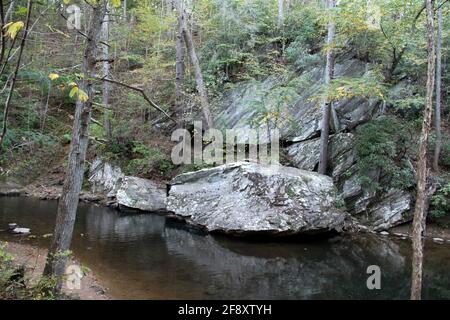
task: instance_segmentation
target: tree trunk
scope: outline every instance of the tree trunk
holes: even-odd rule
[[[6,135],[7,129],[7,123],[10,110],[12,96],[13,94],[17,77],[21,62],[22,57],[26,42],[27,37],[29,32],[31,15],[33,0],[28,0],[27,9],[26,27],[21,41],[17,62],[12,78],[10,87],[7,98],[5,103],[3,119],[3,123],[2,130],[0,134],[0,156],[3,152],[3,143]],[[7,60],[4,65],[6,67]]]
[[[278,27],[281,28],[283,26],[284,22],[284,0],[278,0]]]
[[[5,15],[5,24],[12,20],[12,16],[13,10],[15,4],[15,0],[12,0]]]
[[[213,127],[212,114],[211,116],[209,101],[204,83],[202,72],[195,48],[191,32],[187,25],[185,11],[179,2],[176,2],[178,12],[179,12],[181,24],[183,31],[184,41],[192,64],[194,68],[194,72],[197,86],[197,90],[199,94],[200,98],[200,102],[205,120],[206,122],[206,126],[205,130]]]
[[[326,174],[327,169],[328,155],[329,132],[330,130],[330,119],[332,104],[328,97],[324,97],[323,106],[323,112],[321,133],[320,140],[320,153],[318,173],[322,174]],[[334,41],[335,31],[335,24],[333,20],[328,23],[328,32],[326,44],[328,48],[328,51],[326,55],[325,80],[325,86],[330,85],[334,72],[334,62],[333,51],[330,47]],[[328,0],[327,5],[328,9],[333,9],[336,5],[335,0]]]
[[[433,102],[433,96],[435,80],[435,65],[436,61],[435,52],[434,8],[434,0],[426,0],[427,21],[428,41],[428,63],[426,104],[424,114],[420,139],[418,163],[417,168],[418,179],[417,184],[417,193],[413,223],[412,240],[413,257],[412,266],[412,273],[411,296],[412,300],[421,300],[422,281],[423,247],[423,235],[425,230],[426,208],[426,203],[427,197],[426,193],[427,173],[427,155],[428,141],[431,125]]]
[[[184,98],[182,93],[184,80],[185,70],[185,52],[184,33],[181,19],[181,15],[178,20],[178,31],[176,39],[176,67],[175,90],[175,107],[174,114],[176,119],[178,120],[182,118],[184,111]],[[183,120],[178,122],[183,125]]]
[[[108,141],[111,141],[112,137],[112,132],[110,116],[110,108],[109,104],[110,90],[110,83],[105,81],[102,85],[102,103],[105,109],[104,116],[104,127],[106,135]],[[102,69],[103,77],[109,78],[110,67],[109,56],[109,45],[102,45],[103,52],[103,56]],[[109,44],[109,11],[110,7],[107,4],[107,10],[102,26],[102,40],[105,44]]]
[[[437,38],[436,61],[436,96],[435,117],[435,121],[436,139],[433,166],[435,171],[438,171],[439,167],[439,159],[441,151],[442,145],[442,139],[441,116],[441,93],[442,71],[442,30],[443,26],[442,7],[439,7],[438,12],[438,31]]]
[[[70,247],[80,193],[82,186],[85,164],[85,159],[88,145],[89,135],[89,127],[93,98],[92,80],[95,76],[96,55],[96,51],[101,31],[102,22],[106,13],[106,0],[98,2],[96,6],[92,5],[92,14],[90,19],[89,28],[86,39],[83,62],[83,69],[84,77],[79,87],[88,95],[89,99],[85,102],[77,101],[73,128],[72,139],[68,159],[68,164],[62,194],[58,204],[56,223],[53,239],[50,247],[44,272],[44,275],[52,277],[58,282],[57,290],[61,289],[62,277],[65,271],[65,266],[67,259],[67,252]]]

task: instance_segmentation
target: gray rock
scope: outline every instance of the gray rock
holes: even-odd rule
[[[119,167],[115,167],[110,164],[111,163],[103,162],[100,158],[96,158],[93,162],[90,168],[90,172],[89,181],[91,184],[91,188],[92,192],[97,193],[104,193],[111,198],[116,196],[116,193],[122,182],[124,175]]]
[[[17,228],[17,223],[9,223],[8,226],[8,230],[12,230],[16,228]]]
[[[32,229],[26,228],[17,227],[12,230],[11,229],[11,233],[16,234],[29,234],[31,230]]]
[[[379,235],[384,235],[385,236],[389,235],[389,232],[383,231],[379,233],[381,234]]]
[[[444,243],[444,239],[440,238],[433,238],[433,242],[437,243],[442,244]]]
[[[122,183],[117,191],[116,197],[119,205],[134,209],[138,209],[144,211],[161,211],[166,209],[166,193],[165,188],[159,186],[150,180],[130,176],[126,176],[122,179]]]
[[[270,76],[260,83],[254,81],[240,84],[237,88],[228,92],[218,101],[212,102],[218,112],[217,124],[226,129],[249,128],[249,123],[255,115],[256,110],[254,103],[264,101],[265,107],[269,109],[277,107],[277,97],[276,90],[285,84],[286,79],[274,76]],[[290,107],[286,110],[290,115],[291,120],[279,126],[283,140],[295,142],[307,140],[319,135],[321,128],[322,111],[318,106],[316,101],[311,101],[312,96],[317,95],[323,83],[323,67],[315,67],[304,72],[300,76],[294,75],[291,80],[298,78],[307,79],[308,84],[298,88]],[[366,122],[379,112],[380,102],[375,100],[370,101],[356,97],[351,99],[345,99],[334,104],[341,129],[351,129],[361,123]],[[335,71],[337,77],[344,76],[353,77],[362,76],[365,71],[365,64],[357,59],[350,59],[336,64]]]
[[[333,135],[330,139],[329,154],[330,172],[335,184],[338,188],[340,196],[344,199],[348,212],[357,218],[360,223],[365,224],[376,230],[383,230],[388,229],[397,225],[411,220],[412,216],[410,212],[412,204],[412,194],[406,191],[392,189],[384,192],[377,192],[368,190],[364,190],[360,182],[356,163],[355,138],[353,134],[349,133],[341,133]],[[320,142],[318,138],[306,141],[296,143],[287,148],[288,155],[292,165],[301,169],[312,170],[318,166]],[[375,171],[373,179],[377,179]]]
[[[312,172],[305,171],[290,167],[274,166],[265,166],[257,164],[241,162],[185,174],[178,176],[172,181],[167,202],[167,209],[184,218],[190,223],[204,227],[207,231],[217,231],[229,233],[243,233],[262,232],[275,235],[286,235],[316,233],[334,230],[340,231],[348,214],[336,207],[337,198],[336,191],[331,178]]]
[[[385,230],[410,220],[412,219],[412,215],[410,213],[412,198],[411,194],[405,191],[394,189],[392,189],[384,194],[380,200],[373,199],[374,204],[369,207],[367,211],[367,215],[361,215],[365,216],[362,220],[372,226],[376,230]]]
[[[317,166],[319,162],[319,157],[320,155],[318,151],[320,148],[320,139],[312,139],[304,142],[296,143],[292,145],[286,149],[288,155],[291,159],[291,164],[297,168],[304,170],[313,171]]]

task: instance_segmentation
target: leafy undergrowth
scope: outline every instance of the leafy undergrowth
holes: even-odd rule
[[[15,264],[13,257],[5,251],[5,245],[0,245],[0,299],[5,300],[52,300],[57,298],[54,293],[55,281],[46,277],[42,277],[36,281],[32,281],[25,276],[25,267]]]

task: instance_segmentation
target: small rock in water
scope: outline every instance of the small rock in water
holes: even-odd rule
[[[389,233],[385,231],[380,232],[380,235],[385,235],[383,236],[389,235]]]
[[[433,241],[437,243],[444,243],[444,239],[440,238],[433,238]]]
[[[15,234],[28,234],[30,233],[30,229],[28,228],[21,228],[17,227],[10,231]]]
[[[8,226],[8,230],[10,230],[10,231],[15,229],[16,227],[17,229],[17,223],[9,223]]]

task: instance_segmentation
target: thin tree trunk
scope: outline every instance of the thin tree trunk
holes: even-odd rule
[[[412,273],[411,296],[412,300],[421,300],[423,264],[423,235],[425,231],[426,219],[426,206],[427,198],[426,191],[427,175],[428,171],[427,166],[427,154],[429,133],[431,128],[431,124],[433,104],[433,98],[435,79],[435,65],[436,61],[435,52],[434,6],[434,0],[426,0],[428,41],[428,56],[427,89],[426,104],[424,114],[420,139],[418,165],[417,171],[418,175],[417,188],[417,193],[413,223],[412,240],[413,257],[412,266]]]
[[[123,3],[123,18],[126,22],[127,18],[127,0],[124,0]]]
[[[12,21],[12,14],[15,3],[15,0],[12,0],[5,15],[5,24],[9,22],[11,19]]]
[[[44,275],[52,277],[58,281],[57,291],[61,288],[62,280],[67,259],[67,252],[70,248],[77,208],[79,200],[79,196],[82,186],[85,164],[85,159],[88,145],[89,135],[89,128],[93,99],[92,80],[95,76],[96,55],[96,51],[101,31],[101,27],[106,11],[106,1],[100,1],[96,6],[92,6],[92,12],[89,29],[86,39],[86,46],[84,51],[83,68],[84,77],[81,82],[80,89],[84,90],[89,98],[86,102],[77,101],[73,128],[72,139],[68,159],[68,164],[62,194],[58,204],[56,223],[53,239],[50,247],[44,272]]]
[[[332,104],[328,97],[324,97],[323,108],[323,112],[321,132],[320,141],[320,153],[318,173],[322,174],[326,174],[327,169],[328,155],[329,132],[330,130],[330,119]],[[334,72],[334,62],[333,51],[331,47],[334,40],[335,32],[335,24],[333,20],[328,23],[328,32],[326,44],[328,48],[326,56],[325,79],[325,86],[328,86],[331,82]],[[336,4],[335,0],[328,0],[327,5],[328,9],[330,10],[334,8]]]
[[[281,28],[283,26],[284,22],[284,0],[278,0],[278,27]]]
[[[442,9],[443,8],[439,7],[438,12],[438,31],[437,38],[436,61],[436,96],[435,117],[435,121],[436,139],[433,166],[435,171],[438,171],[439,167],[439,159],[441,151],[442,145],[442,139],[441,116],[441,99],[442,65],[442,32],[443,24]]]
[[[174,113],[177,120],[181,119],[184,111],[184,98],[182,93],[185,73],[185,53],[184,32],[180,15],[178,22],[178,32],[176,38],[176,68],[175,91],[175,111]],[[183,121],[180,121],[180,124],[183,124]]]
[[[7,130],[7,124],[8,116],[10,111],[11,101],[14,90],[17,77],[20,66],[24,48],[25,48],[26,41],[28,34],[30,26],[31,12],[32,10],[33,0],[28,0],[27,9],[26,27],[22,38],[19,50],[19,55],[18,55],[16,67],[12,78],[9,92],[5,103],[3,121],[3,125],[2,130],[0,136],[0,156],[3,151],[3,144],[4,140]]]
[[[4,32],[0,32],[0,47],[1,45],[0,52],[0,64],[2,63],[4,56],[4,55],[6,48],[6,38],[4,34]],[[5,18],[3,6],[3,0],[0,0],[0,30],[3,30],[5,23]]]
[[[102,45],[103,55],[102,69],[103,77],[108,78],[110,70],[109,51],[109,45],[105,45],[109,43],[109,11],[110,7],[107,4],[107,10],[102,26],[102,40],[105,44]],[[112,132],[110,116],[110,108],[109,104],[110,90],[110,84],[105,81],[102,85],[102,103],[105,109],[104,116],[104,127],[107,139],[109,142],[112,138]]]
[[[184,41],[192,64],[194,68],[195,77],[197,86],[197,90],[200,97],[200,101],[203,113],[207,126],[208,127],[204,129],[213,128],[213,121],[210,109],[209,101],[204,83],[202,72],[195,48],[191,32],[187,25],[186,18],[185,10],[182,8],[181,4],[176,2],[178,12],[179,10],[180,19],[183,31]]]

